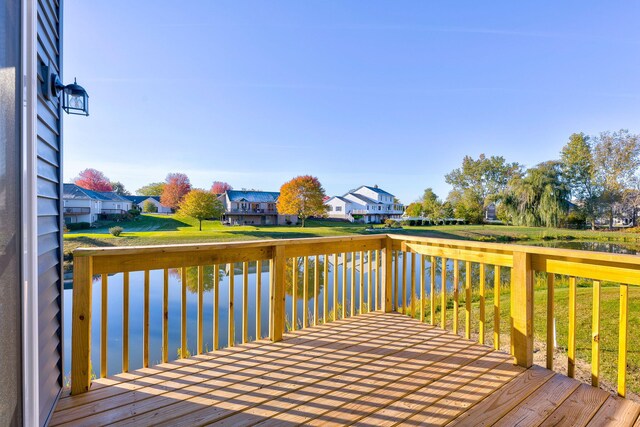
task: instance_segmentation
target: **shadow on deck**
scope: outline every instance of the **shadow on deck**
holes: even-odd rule
[[[633,425],[640,413],[640,405],[539,367],[526,369],[513,365],[511,356],[396,313],[371,313],[287,334],[282,342],[275,343],[263,340],[96,381],[89,392],[75,396],[64,396],[58,403],[51,425],[206,425],[349,425],[446,425]]]

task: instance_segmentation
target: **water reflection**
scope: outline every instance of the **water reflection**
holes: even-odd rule
[[[541,242],[521,242],[521,244],[535,246],[571,249],[600,252],[637,255],[640,249],[637,244],[614,242],[592,241],[543,241]]]

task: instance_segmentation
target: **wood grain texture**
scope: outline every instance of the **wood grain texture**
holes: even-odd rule
[[[108,330],[108,274],[101,274],[101,310],[100,333],[100,377],[103,378],[107,376],[108,367],[107,366],[107,354],[108,350],[107,346]]]
[[[547,299],[546,322],[546,365],[547,369],[553,370],[553,366],[555,346],[555,274],[551,273],[547,273]]]
[[[186,358],[188,354],[187,343],[187,277],[187,268],[182,266],[181,271],[181,337],[180,358]]]
[[[607,426],[609,427],[631,425],[636,421],[640,421],[638,419],[640,415],[640,405],[629,400],[615,396],[609,396],[605,402],[600,408],[587,425],[590,427],[596,427]]]
[[[260,261],[256,261],[256,287],[255,291],[256,299],[255,326],[256,324],[256,339],[258,340],[262,339],[261,325],[262,309],[262,265],[263,261],[259,260]]]
[[[472,284],[471,269],[471,262],[467,260],[465,270],[466,274],[465,281],[465,338],[470,340],[471,336],[471,318],[472,314],[471,309],[471,288]]]
[[[298,279],[298,258],[293,256],[292,261],[292,267],[291,271],[292,277],[292,311],[291,330],[297,330],[298,328]]]
[[[430,324],[435,326],[436,322],[436,307],[437,303],[436,296],[436,259],[433,255],[430,258],[430,268],[429,272],[430,288]]]
[[[618,364],[617,368],[618,372],[617,387],[618,396],[625,397],[626,395],[627,356],[628,324],[628,285],[624,284],[620,284],[620,296],[619,323],[618,357]]]
[[[144,273],[143,302],[143,367],[149,367],[149,359],[150,331],[150,273],[147,269]],[[186,287],[186,282],[184,286]]]
[[[313,295],[313,325],[317,326],[319,322],[319,315],[320,317],[319,308],[319,296],[320,274],[320,256],[316,254],[314,264],[314,283],[313,290],[314,288]]]
[[[512,321],[511,338],[511,352],[514,356],[518,365],[528,368],[533,365],[533,286],[533,271],[531,268],[531,258],[529,254],[524,252],[513,252],[513,266],[511,270],[511,317]]]
[[[582,426],[589,421],[630,426],[640,412],[640,406],[632,402],[611,398],[606,392],[586,386],[575,386],[578,382],[538,367],[527,369],[513,365],[510,356],[396,313],[374,312],[287,333],[280,342],[257,341],[97,381],[94,389],[87,393],[62,398],[52,418],[51,425],[190,425],[345,425],[354,423],[364,425],[427,424],[494,425],[529,425],[552,419],[562,425],[572,413]]]
[[[341,316],[343,319],[347,317],[347,253],[343,253],[342,256],[342,300],[341,298],[342,304],[342,309]]]
[[[338,268],[339,260],[339,254],[334,252],[333,257],[333,276],[332,291],[333,289],[332,295],[333,299],[332,310],[332,320],[335,321],[338,319],[338,286],[339,272]]]
[[[285,310],[286,288],[285,270],[286,262],[285,252],[283,247],[277,246],[273,252],[274,256],[271,265],[271,275],[272,281],[270,285],[272,289],[272,299],[271,303],[272,317],[272,332],[270,336],[273,342],[281,341],[285,330]]]
[[[164,268],[163,273],[163,292],[162,315],[162,362],[164,363],[168,362],[168,354],[169,344],[168,340],[169,328],[168,322],[169,314],[169,270]],[[215,311],[217,311],[217,304],[215,307]],[[218,349],[215,346],[214,349]]]
[[[308,307],[309,298],[308,294],[309,282],[309,261],[307,255],[303,259],[303,297],[302,318],[303,316],[302,323],[302,327],[306,328],[308,325],[309,312]]]
[[[213,349],[218,351],[219,347],[219,339],[220,326],[219,305],[220,283],[220,266],[217,264],[213,264],[213,310]]]
[[[577,301],[577,284],[576,277],[572,276],[569,279],[568,313],[568,330],[567,356],[568,360],[567,369],[567,375],[571,378],[575,377],[576,354],[576,340],[577,332],[576,334]]]
[[[493,425],[504,427],[536,425],[542,422],[566,400],[578,387],[581,384],[577,381],[564,376],[556,374],[517,406]]]
[[[574,392],[546,419],[539,426],[581,426],[586,425],[597,412],[610,395],[606,392],[600,389],[584,384],[580,384]]]
[[[600,281],[593,281],[593,300],[592,304],[593,308],[592,315],[592,331],[591,340],[592,344],[591,363],[591,380],[594,387],[599,387],[600,365],[600,295],[601,285]]]
[[[246,343],[249,339],[248,334],[249,321],[248,304],[249,291],[248,284],[249,266],[248,262],[244,262],[243,265],[242,288],[242,344]]]
[[[227,266],[229,271],[228,278],[228,326],[227,335],[228,341],[227,345],[232,348],[235,344],[235,300],[235,265],[232,263]]]
[[[329,311],[328,297],[329,293],[329,257],[325,254],[323,257],[323,263],[324,261],[323,270],[323,313],[322,322],[325,323],[329,321],[328,317]]]
[[[456,419],[451,425],[461,425],[492,426],[506,414],[521,404],[524,400],[552,377],[554,373],[548,370],[534,366],[496,390],[488,397],[481,402],[471,408]]]
[[[387,239],[384,248],[381,252],[382,283],[381,288],[382,296],[381,294],[382,311],[387,313],[392,311],[394,306],[393,299],[393,289],[392,276],[393,256],[392,243],[390,239]]]
[[[453,264],[453,333],[458,335],[459,331],[459,279],[459,261],[454,259]]]
[[[442,267],[441,272],[441,300],[440,304],[441,308],[441,318],[440,327],[446,330],[446,323],[447,301],[447,286],[446,282],[447,278],[447,258],[441,258],[441,263]]]
[[[74,289],[72,307],[72,347],[71,356],[72,360],[71,369],[71,394],[73,395],[87,392],[91,385],[91,343],[92,301],[93,257],[79,257],[82,259],[74,260]]]
[[[486,268],[485,264],[480,264],[479,269],[479,292],[480,298],[479,305],[479,344],[485,344],[486,324],[486,288],[485,290],[486,283],[486,279],[485,272]]]
[[[197,299],[197,354],[202,354],[203,350],[203,343],[204,335],[203,337],[204,317],[203,303],[204,287],[204,266],[198,266]]]
[[[124,273],[123,278],[123,312],[122,335],[122,372],[129,372],[129,308],[130,280],[129,273]],[[167,341],[163,341],[163,362],[167,362],[164,358],[164,343]]]
[[[499,351],[500,347],[500,306],[501,284],[501,266],[494,266],[494,296],[493,300],[494,302],[493,307],[494,315],[493,338],[494,349]]]

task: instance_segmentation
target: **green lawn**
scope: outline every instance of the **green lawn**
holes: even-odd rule
[[[372,233],[365,231],[365,224],[317,220],[309,220],[304,228],[297,226],[224,226],[218,221],[203,221],[203,230],[199,232],[197,221],[189,218],[184,218],[173,215],[145,214],[132,221],[113,223],[105,223],[98,228],[65,233],[65,253],[80,247],[105,246],[131,246],[245,240],[333,236]],[[640,234],[634,233],[582,230],[548,229],[532,227],[499,226],[494,225],[449,225],[451,226],[409,227],[393,232],[399,234],[444,238],[486,241],[495,241],[573,239],[640,243]],[[118,225],[124,228],[124,232],[119,238],[109,235],[108,228],[114,225]]]
[[[65,254],[79,247],[147,245],[290,238],[370,234],[365,225],[331,221],[309,220],[305,229],[298,226],[223,226],[217,221],[203,221],[203,231],[198,231],[198,221],[171,215],[148,214],[129,222],[103,224],[100,228],[65,233]],[[485,241],[498,241],[591,240],[640,244],[640,233],[618,232],[487,225],[479,226],[453,226],[408,227],[392,233],[418,236]],[[610,387],[615,387],[616,381],[619,299],[617,286],[603,286],[601,315],[601,366],[603,377]],[[628,380],[631,391],[640,393],[640,331],[640,288],[632,287],[630,291],[628,355]],[[577,354],[582,363],[578,368],[578,374],[588,378],[588,365],[591,359],[591,318],[592,312],[590,284],[582,284],[578,291]],[[558,369],[566,369],[566,352],[568,316],[566,281],[557,280],[556,305],[558,356]],[[546,336],[546,292],[543,280],[539,280],[535,296],[535,308],[536,360],[544,362],[544,344]],[[508,349],[509,342],[509,295],[505,293],[501,298],[501,315],[502,347]],[[493,317],[491,292],[487,293],[487,343],[491,344]],[[479,297],[474,292],[473,305],[473,334],[478,333]],[[112,237],[107,230],[115,224],[124,227],[124,233],[119,237]],[[464,331],[464,304],[460,306],[460,332]],[[450,302],[449,319],[450,323],[452,302]],[[465,295],[461,292],[462,301]]]
[[[601,386],[615,393],[617,381],[619,298],[619,286],[611,284],[603,283],[601,290],[600,342]],[[578,363],[576,376],[586,382],[590,382],[592,311],[592,287],[589,281],[580,282],[577,292],[576,337],[576,348]],[[627,379],[628,389],[635,394],[640,394],[640,336],[637,332],[640,328],[640,287],[631,286],[629,290],[629,298],[627,370]],[[555,294],[556,340],[557,344],[554,370],[566,373],[567,362],[568,322],[568,290],[566,278],[557,278],[556,283]],[[535,361],[545,367],[546,361],[546,317],[547,293],[545,276],[542,274],[537,276],[534,304]],[[510,339],[510,296],[508,292],[502,292],[500,300],[501,315],[500,330],[500,347],[505,351],[509,351]],[[488,280],[486,304],[486,324],[485,343],[493,346],[493,291]],[[480,306],[478,290],[474,289],[472,301],[472,335],[477,338],[479,331],[479,314]],[[466,314],[464,292],[460,289],[459,334],[464,335]],[[448,298],[447,329],[453,330],[453,299]],[[439,295],[436,299],[437,314],[436,321],[440,325]],[[430,311],[428,300],[425,305],[427,316]]]

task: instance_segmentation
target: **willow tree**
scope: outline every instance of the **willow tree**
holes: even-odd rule
[[[514,178],[510,183],[503,198],[503,202],[508,210],[515,225],[557,227],[568,210],[568,200],[570,193],[568,184],[564,181],[560,162],[554,161],[547,161],[527,170],[525,176]]]

